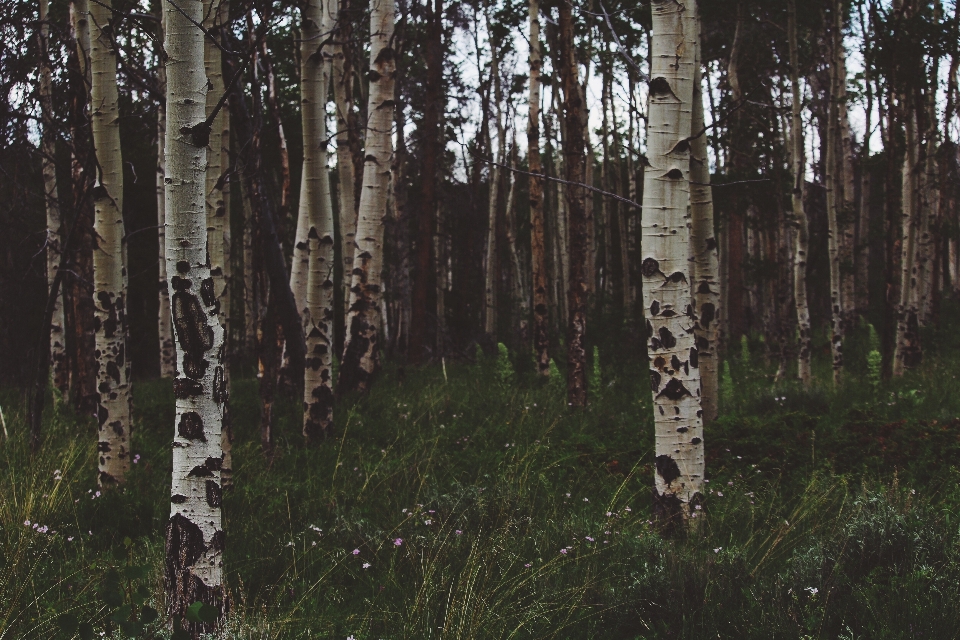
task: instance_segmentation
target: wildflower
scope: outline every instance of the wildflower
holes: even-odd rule
[[[714,553],[719,553],[720,550],[722,550],[722,547],[718,547],[713,549]]]
[[[702,505],[698,504],[696,504],[695,507],[696,510],[700,510],[702,509]]]
[[[611,517],[613,515],[612,512],[609,511],[605,513],[606,517]]]
[[[141,457],[140,454],[136,454],[132,460],[133,464],[137,464],[139,461]]]
[[[734,484],[733,481],[728,481],[727,485],[730,486],[732,486]]]
[[[814,587],[806,587],[805,590],[809,592],[811,596],[816,596],[818,593],[818,588]]]
[[[583,499],[584,502],[589,502],[589,499],[585,497]]]
[[[403,542],[402,538],[396,538],[393,542],[395,546],[400,546],[404,543]]]
[[[288,547],[292,547],[294,546],[294,542],[293,541],[289,541],[286,545]]]
[[[611,532],[608,530],[606,531],[604,531],[605,536],[606,535],[610,535]]]
[[[72,542],[74,538],[73,536],[70,536],[66,538],[68,542]]]
[[[560,551],[561,554],[566,555],[568,552],[569,551],[565,548],[562,548]]]
[[[370,563],[366,562],[365,561],[362,565],[363,570],[364,569],[368,569],[371,565]]]
[[[31,524],[30,520],[25,520],[24,522],[24,526],[28,526],[28,528]]]
[[[355,556],[360,554],[360,550],[358,549],[354,549],[352,552],[353,556],[354,554]]]
[[[402,513],[407,513],[408,509],[407,508],[403,508],[405,509],[402,509]]]
[[[424,524],[428,526],[432,524],[432,520],[428,519],[426,520],[424,520]]]
[[[462,535],[462,530],[456,530],[455,533],[457,535]]]
[[[722,491],[717,491],[716,493],[718,497],[723,497],[723,495]]]
[[[315,547],[317,543],[315,542],[317,541],[313,541],[311,544],[311,546]]]
[[[37,529],[39,525],[37,524],[39,523],[33,523],[32,527],[33,529]]]
[[[432,514],[436,513],[435,510],[428,510],[428,513]]]
[[[594,538],[593,538],[589,536],[585,536],[585,539],[590,542],[594,542],[595,541]]]
[[[631,512],[632,511],[630,507],[625,507],[625,509],[623,509],[627,512]]]
[[[570,493],[566,493],[565,495],[568,499],[571,495]]]
[[[523,566],[526,568],[530,568],[532,566],[531,563],[527,563]]]

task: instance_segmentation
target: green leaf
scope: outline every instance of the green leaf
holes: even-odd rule
[[[144,629],[142,624],[128,620],[120,623],[121,632],[126,636],[130,638],[135,638],[143,634]]]
[[[94,640],[95,636],[95,633],[93,625],[89,623],[81,623],[78,627],[77,633],[81,640]]]
[[[73,636],[77,631],[79,624],[77,617],[71,614],[62,614],[56,619],[56,623],[60,630],[68,637]]]
[[[129,603],[118,608],[110,618],[110,620],[120,623],[129,619],[132,612],[132,607]]]
[[[147,578],[149,571],[149,565],[141,565],[139,566],[128,566],[124,568],[124,573],[125,577],[131,580],[141,580]]]
[[[197,601],[188,606],[185,614],[188,621],[200,623],[211,623],[216,621],[219,615],[218,609],[201,601]]]
[[[131,547],[133,543],[130,537],[128,536],[123,539],[123,543],[126,548],[130,548]]]
[[[158,619],[159,615],[157,610],[147,605],[143,607],[140,617],[141,623],[148,624]]]

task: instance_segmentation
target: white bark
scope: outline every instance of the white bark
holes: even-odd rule
[[[506,146],[503,120],[502,105],[503,100],[499,64],[498,44],[491,38],[489,43],[491,50],[491,82],[494,89],[494,101],[496,117],[497,145],[495,160],[496,164],[492,165],[490,171],[486,252],[484,265],[485,269],[484,330],[488,336],[496,336],[497,316],[496,284],[498,280],[498,267],[496,237],[496,224],[499,205],[499,191],[501,174],[499,165],[503,163]],[[488,5],[485,12],[487,34],[492,33]],[[487,145],[488,149],[492,147],[488,136]]]
[[[911,111],[907,115],[905,142],[905,151],[902,172],[902,227],[900,299],[897,308],[897,327],[895,348],[892,369],[893,375],[900,376],[908,369],[918,365],[922,354],[919,338],[918,279],[917,251],[918,237],[920,230],[920,219],[918,203],[918,142],[916,114]]]
[[[103,30],[112,18],[110,1],[90,3],[88,24],[90,41],[91,94],[93,139],[99,171],[94,196],[95,217],[94,228],[97,244],[94,253],[95,338],[98,357],[97,375],[99,436],[98,440],[99,482],[102,487],[122,482],[130,464],[130,391],[128,357],[126,347],[124,229],[122,214],[123,176],[120,143],[116,53],[109,34]]]
[[[718,412],[718,366],[717,337],[721,307],[719,280],[719,258],[714,230],[714,214],[707,147],[706,134],[698,135],[705,127],[701,81],[700,41],[697,37],[697,56],[693,86],[693,112],[692,135],[698,136],[691,141],[690,192],[690,206],[691,218],[690,239],[692,276],[691,280],[696,321],[695,331],[701,379],[703,420],[705,426],[717,418]],[[628,265],[624,262],[624,277],[628,279]]]
[[[187,606],[198,600],[220,608],[223,599],[222,578],[223,533],[221,527],[222,413],[226,396],[226,384],[222,362],[223,330],[218,317],[216,287],[207,254],[208,243],[205,181],[208,153],[204,140],[195,138],[190,129],[203,122],[208,80],[204,72],[204,34],[169,4],[165,4],[167,61],[166,218],[171,230],[166,239],[166,259],[177,350],[177,376],[174,382],[176,412],[170,518],[166,536],[166,587],[168,614],[172,621],[182,621]],[[181,0],[179,7],[197,23],[203,16],[202,0]],[[213,631],[214,625],[191,624],[194,634]]]
[[[383,252],[384,219],[390,182],[392,147],[392,130],[394,119],[395,51],[392,46],[395,16],[394,0],[370,0],[370,81],[364,171],[359,211],[345,346],[339,384],[346,390],[366,391],[380,367],[379,317]]]
[[[841,57],[841,43],[835,22],[831,35],[832,39],[831,54],[833,64],[830,65],[830,100],[827,119],[827,138],[821,149],[826,159],[825,168],[826,205],[828,224],[828,256],[830,279],[829,285],[831,318],[831,333],[830,338],[834,384],[839,385],[842,379],[843,367],[844,304],[842,293],[841,254],[842,239],[839,221],[841,214],[843,198],[841,135],[841,129],[839,121],[839,102],[840,86],[845,80],[841,75],[838,63]],[[839,14],[839,3],[835,0],[833,4],[834,13]]]
[[[699,356],[695,342],[691,289],[689,218],[688,220],[690,155],[687,139],[692,129],[692,104],[696,71],[697,15],[696,2],[680,3],[676,0],[655,0],[652,5],[651,77],[648,115],[647,154],[650,165],[645,172],[642,220],[642,266],[644,306],[648,318],[650,373],[654,404],[656,465],[654,513],[665,526],[676,526],[698,515],[704,471],[704,457]]]
[[[301,192],[299,219],[307,219],[308,265],[305,299],[301,308],[307,350],[304,378],[304,411],[303,434],[308,442],[315,441],[327,433],[333,418],[332,358],[334,331],[334,223],[327,163],[326,100],[330,76],[330,63],[320,45],[333,23],[320,0],[308,0],[303,15],[301,54],[301,108],[304,149],[303,180]],[[325,4],[333,4],[335,0],[325,0]]]
[[[40,0],[40,79],[39,88],[42,124],[41,155],[42,174],[44,186],[46,217],[46,267],[48,290],[52,288],[59,268],[61,256],[61,218],[55,166],[56,142],[52,96],[52,85],[49,52],[49,29],[48,0]],[[50,362],[54,389],[62,394],[69,390],[69,374],[66,360],[64,326],[63,287],[59,288],[54,303],[50,326]]]
[[[160,100],[158,104],[157,123],[157,152],[158,158],[156,180],[159,263],[159,316],[158,321],[160,356],[160,369],[162,377],[171,378],[175,376],[176,366],[176,353],[173,338],[173,331],[171,319],[165,258],[165,237],[166,233],[165,212],[165,159],[164,155],[166,131],[166,109],[164,100]],[[157,56],[159,62],[158,73],[158,84],[160,91],[166,91],[166,75],[161,44],[161,50]],[[164,11],[160,10],[160,38],[162,43],[164,28]]]

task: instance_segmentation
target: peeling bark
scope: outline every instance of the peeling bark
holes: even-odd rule
[[[371,0],[370,35],[370,81],[366,143],[363,182],[357,226],[357,232],[343,361],[339,373],[338,392],[367,391],[381,366],[379,326],[384,219],[390,179],[395,98],[394,92],[396,63],[393,43],[395,8],[393,0]]]
[[[647,311],[650,377],[654,408],[656,460],[654,514],[663,529],[681,527],[696,516],[704,471],[704,457],[699,356],[694,333],[695,320],[691,290],[689,218],[690,147],[687,141],[691,131],[698,31],[696,3],[680,3],[675,0],[655,0],[652,7],[653,27],[647,141],[649,166],[644,175],[642,265],[644,307]]]
[[[97,388],[99,395],[97,408],[98,438],[99,485],[106,487],[123,482],[130,465],[130,389],[128,359],[126,348],[126,274],[123,243],[124,227],[122,215],[123,177],[120,142],[116,52],[113,47],[111,6],[108,1],[90,3],[88,25],[90,38],[91,104],[93,138],[98,166],[98,178],[94,193],[94,231],[97,241],[94,253],[95,325],[97,360]]]
[[[171,228],[166,240],[166,262],[170,280],[171,311],[177,344],[177,376],[174,382],[177,412],[173,448],[173,472],[170,519],[166,529],[165,585],[168,625],[181,624],[194,638],[216,631],[220,623],[192,623],[185,620],[187,606],[199,600],[222,611],[224,596],[222,581],[222,559],[224,536],[221,526],[222,415],[226,394],[223,360],[223,329],[219,321],[216,288],[207,255],[207,214],[205,205],[206,141],[195,138],[192,128],[203,122],[208,83],[204,73],[204,34],[170,5],[165,5],[167,62],[166,219]],[[201,0],[185,0],[179,7],[195,22],[202,20],[203,6]]]

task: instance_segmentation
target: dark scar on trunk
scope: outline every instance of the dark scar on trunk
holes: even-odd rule
[[[202,442],[207,442],[204,432],[204,427],[202,418],[197,412],[189,411],[182,415],[178,425],[178,432],[181,437],[190,440],[198,440]]]
[[[179,291],[174,294],[173,307],[173,316],[177,337],[183,352],[183,365],[184,373],[190,378],[197,380],[203,376],[209,363],[205,360],[204,355],[213,345],[214,336],[213,331],[207,323],[207,318],[200,303],[194,295],[184,291]]]
[[[655,460],[656,472],[668,485],[681,476],[679,468],[675,460],[671,457],[667,455],[658,455]]]

